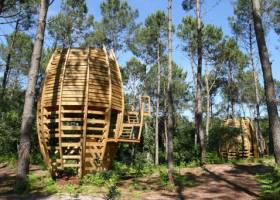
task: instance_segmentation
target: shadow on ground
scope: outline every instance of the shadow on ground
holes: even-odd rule
[[[22,199],[23,200],[29,200],[44,199],[48,197],[53,194],[48,194],[41,192],[39,192],[43,190],[43,188],[37,187],[35,191],[31,191],[31,193],[21,194],[15,194],[14,189],[15,182],[16,176],[14,170],[4,165],[0,168],[0,199],[14,200]],[[40,173],[43,171],[37,166],[32,166],[30,170],[30,172],[33,172]]]

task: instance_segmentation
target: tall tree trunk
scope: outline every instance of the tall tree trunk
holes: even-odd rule
[[[156,111],[156,119],[155,136],[155,165],[158,165],[159,163],[159,115],[160,97],[160,75],[161,71],[160,60],[160,43],[158,40],[157,57],[157,88]]]
[[[168,158],[168,134],[167,136],[168,132],[168,129],[167,114],[168,111],[167,106],[166,86],[164,81],[163,83],[164,83],[163,87],[164,103],[164,137],[163,135],[164,139],[165,143],[164,142],[165,152],[165,159],[167,162]]]
[[[207,103],[206,108],[206,125],[205,130],[206,138],[208,139],[209,134],[210,118],[210,93],[209,78],[208,63],[206,58],[205,61],[205,78],[206,94]]]
[[[8,53],[7,53],[5,69],[2,83],[2,93],[1,98],[3,99],[5,94],[5,90],[7,85],[9,73],[10,73],[10,64],[13,48],[14,50],[14,46],[16,39],[17,35],[19,26],[19,19],[17,19],[14,31],[10,45],[8,48]]]
[[[194,98],[192,109],[193,113],[195,113],[196,107],[196,81],[197,83],[196,78],[195,68],[193,50],[189,49],[188,56],[190,59],[190,61],[192,72],[193,81],[194,85],[195,91],[193,91],[193,100]],[[194,147],[196,151],[197,148],[197,137],[198,139],[197,131],[194,136]],[[195,117],[194,115],[194,119],[195,121]],[[190,43],[189,46],[191,46]]]
[[[234,118],[235,116],[234,101],[233,86],[234,83],[233,80],[232,65],[230,61],[228,63],[228,95],[230,106],[229,106],[231,109],[231,113],[230,118]]]
[[[265,141],[261,131],[260,124],[259,119],[260,121],[260,97],[259,93],[258,80],[256,68],[254,60],[253,49],[253,36],[252,25],[250,25],[249,30],[250,31],[249,36],[249,51],[250,59],[253,71],[254,84],[255,88],[256,110],[256,119],[255,117],[256,125],[256,138],[260,153],[260,157],[264,155],[265,147]]]
[[[20,132],[20,142],[18,152],[17,180],[17,184],[21,184],[26,181],[26,179],[29,168],[30,139],[32,131],[33,118],[34,118],[33,114],[34,102],[35,88],[37,76],[41,58],[43,43],[45,31],[46,19],[49,4],[49,0],[41,0],[40,6],[39,17],[36,34],[31,61],[31,65],[29,70],[28,79],[28,83],[26,92],[22,118],[22,122]]]
[[[254,27],[258,46],[259,52],[260,60],[262,67],[264,83],[265,92],[267,108],[268,112],[269,124],[270,134],[272,134],[275,160],[278,165],[280,165],[280,126],[276,101],[274,82],[272,74],[271,64],[269,60],[269,56],[266,44],[260,11],[260,4],[259,0],[251,0],[252,4],[253,17],[254,23]]]
[[[174,184],[173,173],[173,137],[175,129],[175,113],[173,98],[173,89],[172,68],[172,0],[168,0],[168,86],[167,84],[168,90],[168,141],[167,139],[168,145],[168,177],[169,183]]]
[[[202,90],[202,38],[201,25],[200,6],[200,0],[196,0],[196,13],[197,33],[197,53],[198,57],[197,70],[196,99],[196,102],[195,119],[196,130],[198,137],[200,148],[200,160],[201,164],[203,164],[206,150],[205,145],[205,139],[202,127],[202,98],[201,94]]]

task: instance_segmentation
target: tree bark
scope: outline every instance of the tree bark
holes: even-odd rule
[[[157,57],[157,89],[156,112],[156,119],[155,136],[155,165],[158,165],[159,163],[159,115],[160,97],[160,74],[161,70],[160,59],[160,43],[158,40]]]
[[[200,5],[200,0],[196,0],[196,12],[197,32],[197,53],[198,57],[197,70],[197,74],[196,95],[196,103],[195,118],[195,122],[196,130],[198,137],[200,149],[200,161],[203,166],[204,162],[204,159],[206,150],[205,143],[205,139],[202,126],[202,98],[201,94],[202,90],[202,37],[201,26]]]
[[[258,47],[260,60],[262,68],[263,74],[265,92],[267,108],[268,112],[269,124],[270,133],[273,139],[274,153],[276,163],[280,166],[280,126],[276,101],[274,82],[272,74],[271,64],[269,60],[269,56],[266,44],[264,33],[261,16],[260,11],[260,4],[259,0],[251,0],[252,4],[252,10],[253,14],[254,26]]]
[[[168,145],[168,179],[170,184],[174,184],[173,173],[173,137],[175,130],[175,113],[173,98],[173,89],[172,68],[172,19],[172,0],[168,0],[168,87],[167,85],[168,91],[168,135],[168,141],[167,139]]]
[[[14,50],[14,46],[16,39],[17,35],[19,26],[19,21],[21,20],[17,19],[14,31],[10,45],[8,48],[8,53],[7,53],[5,69],[3,78],[2,87],[2,93],[1,98],[3,99],[5,94],[6,86],[7,86],[8,78],[10,71],[10,64],[13,48]]]
[[[166,86],[164,81],[163,83],[163,87],[164,103],[164,133],[163,137],[164,139],[165,155],[165,159],[167,162],[168,158],[168,148],[167,146],[168,142],[168,138],[167,133],[168,135],[168,129],[167,114],[168,111],[167,106],[167,101]]]
[[[234,102],[233,85],[234,83],[233,78],[232,65],[230,61],[228,63],[228,93],[229,103],[231,110],[230,118],[234,118],[235,116],[235,107]]]
[[[38,71],[39,66],[41,58],[43,43],[45,31],[46,19],[49,4],[49,0],[41,0],[40,6],[39,17],[36,34],[31,61],[31,65],[29,70],[28,79],[28,83],[26,92],[22,118],[22,122],[20,132],[20,142],[18,150],[18,155],[17,178],[17,184],[23,184],[26,180],[29,168],[30,148],[30,139],[32,131],[32,124],[34,117],[33,112],[34,104],[35,88]]]
[[[193,50],[191,50],[189,49],[188,55],[190,59],[190,61],[192,72],[193,81],[195,90],[196,90],[196,76],[194,62]],[[192,112],[195,113],[196,105],[196,91],[193,91],[193,99],[194,99],[192,108]],[[198,139],[197,131],[194,136],[194,147],[196,151],[197,148],[197,137]],[[194,115],[194,119],[195,121],[195,117]],[[190,44],[189,46],[191,46]]]
[[[209,75],[207,59],[206,58],[205,71],[205,79],[206,93],[206,97],[207,101],[206,106],[206,124],[205,131],[206,137],[208,140],[209,133],[210,117],[210,94],[209,79]]]
[[[251,64],[252,65],[253,75],[254,80],[255,92],[256,106],[255,104],[256,110],[256,119],[255,117],[256,125],[256,136],[257,144],[259,148],[259,152],[261,157],[264,155],[265,147],[265,141],[261,131],[260,124],[259,119],[260,121],[260,100],[259,93],[258,80],[256,68],[254,60],[253,51],[253,34],[252,27],[250,24],[249,31],[249,52]]]

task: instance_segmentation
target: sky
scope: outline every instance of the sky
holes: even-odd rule
[[[202,7],[202,19],[204,24],[208,24],[210,23],[215,25],[223,30],[224,34],[229,36],[232,34],[229,25],[228,21],[228,17],[233,16],[233,0],[204,0]],[[137,23],[143,23],[146,17],[158,10],[164,10],[167,14],[167,0],[127,0],[129,5],[133,8],[139,10],[139,16],[137,19]],[[272,29],[266,38],[266,39],[272,65],[273,75],[275,79],[280,80],[280,55],[279,57],[280,50],[276,47],[280,47],[280,36],[276,35]],[[187,80],[188,81],[192,82],[191,69],[190,65],[185,52],[182,51],[180,46],[181,42],[174,33],[173,42],[173,60],[188,73]],[[194,15],[194,12],[190,12],[186,13],[182,8],[181,4],[182,0],[173,0],[173,22],[176,28],[181,22],[182,18],[188,15]],[[101,17],[100,4],[103,0],[87,0],[87,5],[89,10],[89,14],[93,15],[96,21],[100,21]],[[48,13],[48,17],[52,16],[56,14],[60,11],[60,0],[55,0],[53,4],[50,7]],[[4,25],[0,27],[0,40],[1,42],[5,41],[4,34],[10,33],[13,28],[13,25]],[[124,53],[119,53],[119,62],[121,66],[125,65],[126,61],[130,59],[132,55],[128,52]],[[44,43],[48,43],[50,40],[49,36],[47,36]],[[35,29],[28,32],[35,34]],[[260,81],[263,82],[261,74],[260,72]],[[260,71],[260,64],[259,66],[258,65]]]
[[[231,30],[228,21],[228,17],[233,16],[233,0],[204,0],[204,4],[202,6],[202,17],[203,23],[207,24],[210,23],[222,28],[225,35],[231,35]],[[153,13],[157,10],[162,10],[167,12],[167,0],[128,0],[129,5],[133,8],[139,10],[139,16],[136,21],[140,23],[144,22],[146,17]],[[267,37],[267,43],[269,51],[271,58],[272,65],[273,75],[275,79],[280,80],[280,58],[279,56],[280,50],[276,48],[279,47],[280,43],[279,37],[272,30]],[[174,33],[174,38],[173,48],[174,46],[173,57],[174,61],[186,71],[188,72],[188,80],[191,80],[191,70],[190,65],[186,56],[186,53],[182,51],[180,45],[181,42]],[[186,13],[182,8],[181,4],[182,0],[173,0],[173,22],[176,27],[180,23],[183,17],[190,14],[195,14],[192,12]],[[89,13],[93,15],[96,21],[100,21],[101,17],[100,9],[99,5],[104,0],[87,0],[87,4],[89,9]],[[55,0],[54,5],[51,6],[49,12],[49,16],[53,15],[59,12],[60,4],[60,0]],[[129,53],[124,53],[119,55],[119,61],[121,65],[124,65],[127,60],[129,60],[132,55]],[[262,80],[262,77],[259,79]]]
[[[213,24],[222,29],[225,35],[231,35],[231,30],[228,23],[228,17],[233,16],[233,0],[204,0],[204,2],[202,5],[202,19],[204,24]],[[143,23],[146,17],[153,13],[157,10],[164,10],[167,14],[167,0],[127,0],[130,6],[135,9],[139,10],[139,16],[136,21],[139,23]],[[272,30],[267,37],[267,44],[271,58],[272,65],[273,75],[275,79],[280,80],[280,60],[279,56],[280,50],[276,48],[280,46],[280,37],[276,35]],[[188,72],[188,80],[191,80],[191,68],[187,58],[186,53],[182,51],[180,45],[181,41],[176,37],[176,34],[174,34],[173,41],[173,60],[181,67]],[[183,17],[187,15],[194,14],[193,12],[186,13],[182,8],[181,4],[182,0],[173,0],[173,22],[176,27],[181,21]],[[100,3],[105,0],[86,0],[89,11],[89,14],[93,15],[96,21],[101,20]],[[48,13],[48,17],[57,14],[60,10],[60,6],[61,0],[55,0],[53,4],[50,7]],[[12,31],[13,25],[5,25],[0,28],[0,40],[1,42],[5,40],[3,35]],[[120,65],[124,66],[127,60],[131,59],[131,53],[127,52],[121,54],[118,56]],[[45,40],[46,44],[51,39],[47,37]],[[35,30],[31,30],[29,32],[35,32]],[[263,77],[260,77],[261,82]]]

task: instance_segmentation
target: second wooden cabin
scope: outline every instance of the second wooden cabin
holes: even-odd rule
[[[228,159],[235,158],[259,157],[259,151],[252,122],[250,119],[246,118],[236,118],[232,119],[228,119],[223,122],[224,132],[222,135],[221,144],[219,150],[220,155],[224,158]]]

